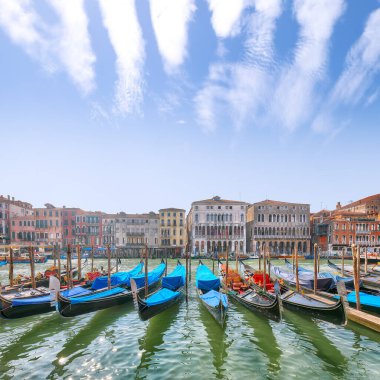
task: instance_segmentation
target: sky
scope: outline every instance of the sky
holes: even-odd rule
[[[218,195],[226,199],[241,200],[251,203],[267,199],[311,204],[311,210],[333,209],[339,200],[342,204],[380,192],[380,2],[376,0],[111,0],[0,0],[0,194],[13,196],[39,207],[46,203],[95,211],[142,213],[168,207],[190,208],[191,202]]]

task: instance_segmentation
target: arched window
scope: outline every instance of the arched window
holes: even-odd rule
[[[254,227],[254,235],[257,235],[257,227]]]
[[[277,214],[277,222],[280,222],[280,216],[281,215]]]
[[[287,215],[285,213],[285,222],[287,222]]]
[[[258,214],[258,222],[261,222],[261,214]]]
[[[272,222],[272,215],[270,213],[269,218],[269,222]]]

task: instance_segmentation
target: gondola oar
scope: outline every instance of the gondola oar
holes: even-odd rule
[[[346,252],[346,248],[343,248],[342,255],[342,266],[341,271],[341,275],[343,278],[345,274],[344,271],[344,257]]]
[[[189,246],[190,245],[186,244],[186,249],[185,253],[186,257],[186,272],[185,283],[186,299],[186,303],[188,303],[188,273],[189,255]]]
[[[91,273],[95,272],[94,271],[94,247],[92,244],[91,249]]]
[[[295,242],[294,249],[295,263],[295,267],[296,285],[296,290],[298,293],[300,289],[299,280],[298,263],[298,249],[296,248],[296,244]]]
[[[266,243],[264,243],[264,247],[263,256],[264,259],[263,264],[263,288],[266,293],[266,262],[267,247]]]

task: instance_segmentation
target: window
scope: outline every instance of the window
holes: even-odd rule
[[[244,222],[244,214],[241,214],[241,222]]]
[[[199,220],[198,219],[198,214],[195,214],[195,221],[197,224]]]

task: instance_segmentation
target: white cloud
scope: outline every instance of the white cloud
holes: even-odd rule
[[[104,24],[108,32],[111,43],[116,54],[116,66],[118,75],[118,79],[116,85],[116,111],[122,113],[129,113],[135,111],[139,111],[143,96],[143,76],[142,72],[145,58],[145,50],[143,37],[141,28],[139,24],[134,0],[100,0],[100,6]]]
[[[362,101],[370,89],[372,83],[375,76],[380,70],[380,8],[370,14],[363,33],[350,50],[346,58],[346,66],[326,100],[312,124],[313,130],[320,133],[327,133],[341,127],[342,123],[333,116],[339,107],[341,110],[343,106],[355,105]],[[376,100],[378,91],[376,91],[366,99],[366,105],[369,105]],[[345,127],[348,122],[344,122]]]
[[[221,38],[231,37],[237,35],[240,31],[240,27],[239,20],[244,9],[248,4],[246,0],[208,0],[209,8],[212,13],[211,22],[216,35]]]
[[[281,74],[272,105],[272,112],[275,119],[283,126],[291,131],[309,119],[314,110],[314,105],[316,101],[315,88],[316,84],[323,79],[327,60],[329,43],[333,30],[335,24],[344,11],[345,5],[343,0],[312,0],[306,1],[295,0],[294,5],[294,10],[295,16],[300,26],[300,37],[296,47],[294,60],[291,66],[285,68]]]
[[[35,59],[39,60],[42,65],[49,71],[53,71],[54,67],[47,57],[46,53],[49,43],[42,33],[39,28],[41,26],[42,22],[34,10],[34,9],[30,0],[21,0],[17,1],[11,0],[0,0],[0,25],[14,43],[20,46],[31,56]]]
[[[245,57],[243,62],[233,63],[219,63],[211,65],[208,78],[204,86],[198,93],[194,99],[198,120],[205,131],[214,131],[217,127],[217,115],[230,116],[232,122],[236,128],[240,128],[248,121],[257,120],[264,112],[270,95],[271,85],[273,81],[271,74],[274,65],[273,52],[273,41],[276,22],[282,11],[282,0],[256,0],[254,3],[256,11],[246,18],[247,26],[247,37],[244,44]]]
[[[188,29],[188,25],[191,20],[196,8],[194,0],[150,0],[150,10],[152,22],[159,50],[164,62],[165,69],[168,73],[172,73],[175,69],[183,63],[187,53]]]
[[[58,39],[58,45],[55,47],[57,54],[73,80],[85,94],[91,92],[95,86],[95,75],[93,67],[95,60],[95,56],[91,48],[90,37],[88,31],[88,20],[84,8],[84,0],[65,0],[64,2],[60,0],[49,0],[50,5],[54,8],[60,18],[61,22]]]
[[[380,70],[380,9],[376,9],[369,17],[362,35],[349,52],[346,61],[346,67],[335,86],[332,96],[332,102],[342,102],[346,104],[357,104],[363,97],[371,85],[373,78]]]

